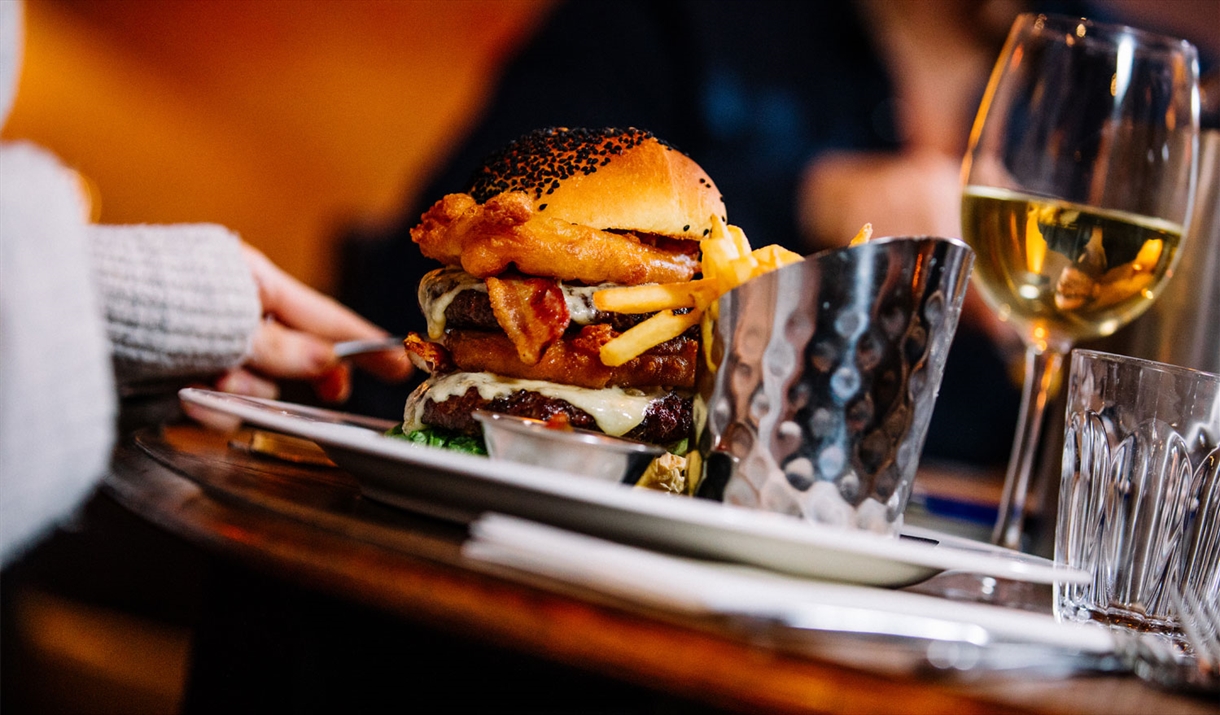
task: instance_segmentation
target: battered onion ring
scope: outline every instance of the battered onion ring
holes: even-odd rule
[[[690,253],[670,251],[641,242],[635,235],[614,233],[546,217],[535,211],[527,193],[511,192],[498,195],[479,205],[467,194],[448,194],[424,214],[419,225],[411,230],[411,236],[425,256],[449,265],[459,265],[468,273],[480,278],[498,275],[513,263],[521,273],[589,284],[608,282],[624,285],[689,281],[698,269],[697,243],[692,241]]]

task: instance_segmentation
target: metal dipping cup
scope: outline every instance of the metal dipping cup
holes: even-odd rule
[[[555,429],[542,421],[480,410],[473,413],[473,417],[480,422],[489,457],[558,470],[603,481],[635,485],[654,459],[664,454],[665,450],[658,446],[608,436],[600,433],[576,429]]]
[[[973,262],[973,251],[958,240],[932,237],[880,238],[855,246],[822,252],[750,281],[723,296],[717,303],[711,350],[717,368],[702,378],[695,417],[703,475],[696,494],[728,503],[794,515],[816,523],[893,535],[899,532]]]
[[[1215,609],[1220,594],[1220,375],[1134,358],[1086,350],[1072,352],[1054,560],[1093,573],[1093,582],[1081,585],[1056,584],[1054,607],[1059,620],[1092,621],[1139,630],[1173,632],[1177,622],[1168,598],[1171,590],[1191,591]]]

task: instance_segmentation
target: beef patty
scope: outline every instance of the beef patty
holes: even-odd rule
[[[562,414],[574,428],[600,431],[594,417],[562,399],[545,396],[533,391],[519,390],[508,395],[488,400],[481,397],[477,389],[472,387],[463,394],[438,403],[430,399],[425,400],[420,422],[473,436],[481,434],[480,424],[472,417],[473,410],[483,410],[542,420],[548,420]],[[692,398],[670,393],[650,404],[642,422],[623,436],[628,439],[657,444],[671,444],[689,436],[692,431]]]

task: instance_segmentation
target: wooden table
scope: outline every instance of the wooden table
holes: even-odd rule
[[[903,672],[815,648],[798,652],[776,646],[763,636],[717,620],[628,607],[572,588],[550,588],[474,568],[460,557],[465,527],[387,507],[362,497],[356,480],[336,467],[291,463],[232,447],[231,439],[192,425],[139,430],[120,445],[104,488],[122,504],[144,518],[223,558],[287,583],[327,593],[340,600],[371,607],[405,623],[417,624],[621,681],[625,687],[648,687],[693,705],[751,712],[798,713],[812,712],[885,713],[900,711],[963,713],[1220,713],[1220,704],[1163,692],[1132,677],[1094,676],[1060,680],[990,677],[966,682]],[[878,646],[860,641],[860,652],[867,653]]]

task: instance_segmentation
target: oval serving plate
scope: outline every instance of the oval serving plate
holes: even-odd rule
[[[620,542],[687,556],[751,565],[815,579],[888,587],[908,585],[949,569],[1036,583],[1078,583],[1089,580],[1088,573],[1063,567],[1040,557],[961,540],[920,529],[914,538],[894,539],[866,532],[850,532],[807,523],[788,516],[582,478],[555,470],[451,452],[384,436],[391,422],[324,409],[191,388],[179,392],[182,401],[235,416],[254,425],[315,441],[337,464],[357,478],[366,496],[395,506],[468,522],[489,511],[505,513]]]

